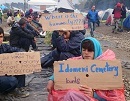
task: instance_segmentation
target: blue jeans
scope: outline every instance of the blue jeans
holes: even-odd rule
[[[17,78],[18,83],[17,88],[24,87],[25,87],[25,75],[16,75],[15,78]]]
[[[50,54],[43,56],[45,57],[41,57],[41,62],[42,68],[48,67],[52,67],[55,60],[56,61],[63,60],[67,60],[68,58],[75,57],[75,55],[74,55],[69,52],[60,52],[56,50],[53,50],[53,51],[49,53]]]
[[[90,22],[89,20],[88,24],[89,22],[90,32],[91,36],[94,37],[94,31],[96,27],[96,23],[94,22]]]
[[[8,93],[12,91],[17,87],[18,83],[18,82],[17,78],[10,76],[0,76],[0,92],[1,94],[6,93]]]
[[[19,75],[15,76],[14,77],[12,76],[0,76],[0,93],[3,94],[8,93],[12,91],[16,88],[25,87],[25,75]]]
[[[113,32],[117,32],[120,28],[121,30],[120,19],[114,19],[114,25]]]

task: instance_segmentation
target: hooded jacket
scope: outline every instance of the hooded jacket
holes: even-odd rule
[[[91,22],[92,22],[96,23],[98,20],[98,12],[94,10],[95,11],[90,10],[87,15],[88,20]]]
[[[26,11],[25,16],[25,17],[30,16],[33,11],[31,8],[30,10]]]
[[[1,44],[0,47],[0,54],[7,53],[20,52],[22,52],[25,51],[16,47],[12,47],[9,45],[5,44]]]
[[[72,33],[71,31],[70,37],[68,41],[65,41],[63,36],[57,38],[56,41],[56,45],[59,52],[69,52],[74,55],[76,56],[80,56],[81,55],[80,52],[80,44],[81,42],[84,38],[84,36],[81,32],[77,31],[73,31]]]
[[[122,12],[120,3],[117,3],[117,4],[112,13],[113,15],[114,13],[114,18],[116,19],[120,19],[121,18],[121,14]]]
[[[25,29],[21,28],[21,26],[17,23],[15,23],[12,27],[10,33],[10,45],[15,47],[19,47],[19,42],[20,38],[24,38],[33,39],[34,37],[34,35],[30,33],[27,33],[29,32]]]
[[[102,49],[100,44],[99,41],[92,37],[88,37],[84,39],[83,39],[80,46],[81,53],[82,51],[82,47],[81,46],[83,41],[87,40],[91,40],[93,42],[94,46],[94,59],[95,59],[102,54]]]

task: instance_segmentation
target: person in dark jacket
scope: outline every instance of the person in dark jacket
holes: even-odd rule
[[[84,36],[86,33],[86,29],[82,29],[84,30],[79,30],[79,32],[81,32]]]
[[[81,32],[77,31],[58,31],[59,35],[55,40],[55,43],[56,49],[51,52],[47,55],[41,58],[41,63],[43,68],[45,67],[52,66],[54,61],[65,60],[72,57],[78,56],[82,55],[80,53],[80,44],[81,40],[85,37],[84,36]]]
[[[28,33],[33,34],[35,37],[38,36],[38,32],[33,28],[31,24],[30,24],[32,20],[32,16],[28,16],[25,18],[26,22],[26,31],[28,31]],[[37,49],[36,42],[34,41],[32,41],[32,44],[31,44],[34,51],[38,50]]]
[[[33,9],[29,9],[29,10],[25,12],[25,17],[32,15]]]
[[[118,2],[114,9],[112,13],[113,15],[114,13],[114,27],[112,32],[114,33],[118,33],[116,32],[121,30],[121,23],[120,25],[121,21],[120,23],[121,13],[121,4],[119,3]]]
[[[94,36],[94,31],[96,27],[96,23],[98,22],[98,13],[95,9],[95,6],[93,5],[91,9],[88,13],[87,15],[88,21],[89,26],[91,30],[90,33],[93,38]]]
[[[7,13],[8,18],[10,16],[12,16],[12,13],[10,9]]]
[[[32,41],[35,41],[34,35],[28,32],[28,30],[26,30],[25,26],[26,28],[26,22],[24,18],[20,18],[22,19],[19,21],[19,23],[14,24],[11,29],[10,36],[10,45],[14,47],[17,47],[22,48],[26,51],[29,51],[29,48],[32,43]]]
[[[51,43],[52,41],[52,47],[53,45],[52,49],[55,49],[56,47],[56,41],[59,36],[59,32],[57,31],[53,31],[52,36]],[[81,32],[84,36],[86,34],[86,30],[85,29],[83,30],[79,30],[79,32]]]
[[[25,75],[9,76],[3,75],[5,76],[0,76],[0,95],[3,94],[5,94],[9,93],[13,91],[17,88],[25,87]],[[6,44],[2,44],[4,36],[4,32],[2,28],[0,26],[0,54],[9,53],[18,52],[22,52],[23,50],[19,48],[14,47],[10,47],[12,46]],[[26,92],[21,92],[21,94],[19,90],[19,94],[23,96],[27,96],[30,94],[28,92],[24,93]],[[6,101],[4,99],[0,97],[0,101],[3,100],[1,101]],[[18,89],[16,90],[18,91]],[[18,94],[18,92],[16,93]],[[1,95],[3,96],[5,95]],[[8,101],[10,101],[9,99]]]
[[[120,18],[121,22],[121,29],[123,32],[123,22],[126,17],[126,8],[124,4],[123,3],[122,1],[121,6],[121,20]]]
[[[53,47],[51,48],[54,49],[56,48],[56,41],[59,36],[59,32],[57,31],[53,31],[51,41]]]
[[[32,22],[37,28],[39,35],[41,31],[42,33],[43,31],[42,26],[39,22],[39,18],[37,14],[34,13],[32,17]]]
[[[32,27],[30,23],[32,22],[32,16],[28,16],[24,19],[26,19],[26,27],[30,32],[31,33],[35,36],[39,35],[38,34],[38,31],[37,33],[33,27]]]

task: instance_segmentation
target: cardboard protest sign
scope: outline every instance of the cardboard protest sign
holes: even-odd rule
[[[74,13],[53,13],[51,14],[43,14],[40,20],[40,22],[42,25],[44,31],[48,31],[61,30],[65,29],[68,30],[83,30],[84,28],[84,20],[83,20],[84,18],[82,14]]]
[[[6,75],[4,74],[10,75],[14,75],[29,74],[34,72],[38,72],[41,71],[40,55],[40,53],[38,52],[18,52],[14,53],[10,53],[2,54],[0,56],[0,75]]]
[[[54,73],[55,89],[62,89],[60,90],[69,89],[78,89],[80,85],[82,85],[90,87],[94,89],[105,90],[109,90],[122,88],[123,86],[122,75],[122,71],[121,64],[119,60],[111,61],[92,60],[67,60],[65,61],[59,61],[54,63]]]

